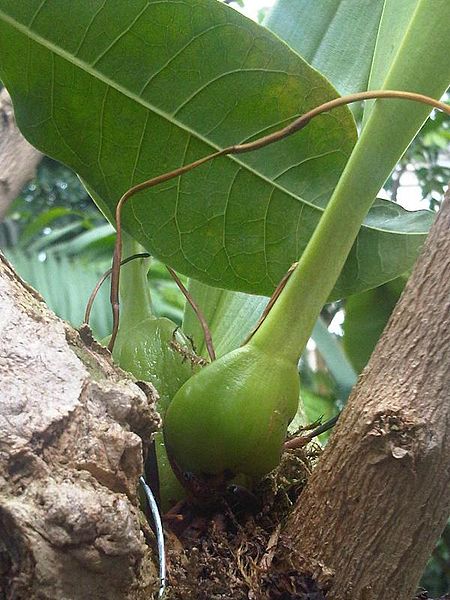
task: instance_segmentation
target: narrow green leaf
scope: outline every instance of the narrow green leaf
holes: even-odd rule
[[[367,85],[367,89],[378,89],[385,87],[384,82],[399,50],[410,25],[415,10],[419,4],[419,0],[383,0],[383,10],[378,27],[376,43],[371,61],[371,65],[369,77]],[[373,105],[372,101],[365,104],[363,124],[367,121],[368,116]]]
[[[282,38],[306,60],[328,78],[342,95],[366,90],[370,75],[380,22],[386,0],[323,0],[313,3],[309,0],[278,0],[263,24]]]
[[[244,341],[257,322],[268,301],[268,297],[255,296],[238,292],[233,292],[208,286],[190,278],[188,289],[191,295],[197,305],[202,311],[210,330],[216,353],[218,357],[240,346]],[[183,331],[193,339],[197,352],[204,356],[208,356],[204,341],[203,331],[195,314],[190,305],[186,303],[183,319]]]
[[[360,138],[333,195],[333,201],[337,202],[339,197],[347,198],[349,193],[356,193],[360,199],[361,207],[374,197],[426,119],[430,111],[428,106],[415,102],[400,100],[380,100],[375,103],[368,117]],[[384,89],[410,90],[436,98],[440,98],[450,84],[450,63],[448,59],[448,51],[450,12],[450,3],[446,0],[420,0],[409,24],[398,51],[395,55],[383,84]]]
[[[20,243],[21,247],[26,248],[31,239],[37,234],[41,232],[46,226],[48,226],[56,220],[62,217],[69,216],[80,217],[80,220],[84,218],[83,213],[64,207],[56,207],[42,213],[25,227],[22,232],[20,238]]]
[[[278,0],[263,24],[276,33],[313,66],[326,76],[342,95],[381,87],[408,28],[413,13],[419,0],[331,0],[322,0],[314,5],[308,0]],[[358,116],[362,114],[362,107],[355,104],[352,109]]]
[[[68,224],[57,229],[52,230],[49,234],[41,237],[36,240],[28,246],[27,250],[34,253],[45,249],[48,249],[59,240],[67,235],[79,230],[82,226],[80,221],[75,221]]]
[[[322,318],[319,318],[313,330],[312,337],[315,342],[320,353],[326,364],[329,371],[336,383],[340,395],[340,399],[345,401],[356,382],[357,376],[354,369],[350,363],[340,343],[333,334],[329,332],[327,327]]]
[[[101,247],[104,242],[108,250],[110,250],[111,242],[115,235],[115,231],[110,224],[104,224],[83,232],[67,241],[56,244],[51,247],[52,252],[61,253],[68,255],[73,255],[78,254],[96,245]]]
[[[30,0],[24,4],[13,0],[0,0],[0,74],[12,93],[19,125],[33,144],[74,168],[83,177],[109,219],[120,195],[134,183],[172,169],[229,144],[249,140],[280,127],[308,109],[337,94],[327,81],[271,33],[214,0],[103,2],[99,0],[79,0],[75,6],[68,0]],[[152,253],[183,273],[219,287],[269,295],[286,270],[301,254],[345,165],[357,137],[349,109],[343,108],[314,120],[305,131],[250,155],[222,157],[183,177],[135,197],[125,210],[125,228]],[[423,239],[426,224],[403,234],[405,214],[399,211],[394,223],[379,230],[376,218],[363,228],[345,274],[334,293],[334,297],[352,293],[391,279],[409,267]]]
[[[335,282],[348,266],[348,259],[355,247],[354,242],[379,190],[402,154],[428,115],[429,107],[417,102],[397,99],[391,101],[381,100],[375,104],[354,150],[338,183],[322,218],[289,281],[261,328],[256,332],[252,342],[260,348],[278,347],[284,355],[292,359],[299,355],[306,344],[322,307],[326,302]],[[439,98],[450,82],[450,65],[446,56],[450,2],[421,0],[385,83],[388,89],[397,89],[405,85],[408,90],[417,86],[419,92]],[[351,202],[354,195],[360,200],[356,203]],[[416,44],[419,38],[423,44]]]
[[[345,307],[344,334],[343,341],[345,351],[351,363],[358,373],[365,367],[382,333],[406,283],[406,277],[401,277],[380,287],[348,297]]]

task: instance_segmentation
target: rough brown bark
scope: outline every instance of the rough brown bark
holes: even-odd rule
[[[15,122],[11,100],[6,89],[1,89],[0,94],[0,223],[4,218],[11,203],[19,194],[24,185],[33,178],[37,167],[43,155],[25,140]]]
[[[290,557],[297,568],[311,572],[330,587],[327,597],[331,600],[410,600],[427,561],[450,513],[450,198],[446,199],[411,278],[374,353],[344,411],[328,446],[299,500],[284,534],[283,546],[291,549]]]
[[[154,409],[154,389],[148,386],[139,387],[123,372],[112,365],[109,354],[94,344],[86,344],[74,330],[49,311],[36,293],[21,282],[6,262],[0,258],[0,599],[31,600],[141,599],[150,597],[155,585],[155,572],[151,550],[145,542],[137,506],[137,480],[142,471],[142,440],[149,440],[152,432],[158,428],[160,420]]]

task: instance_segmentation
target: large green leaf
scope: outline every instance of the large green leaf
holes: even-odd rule
[[[19,127],[33,144],[74,168],[93,190],[105,214],[110,215],[121,194],[134,183],[172,169],[229,144],[251,139],[285,124],[300,113],[337,94],[328,82],[271,33],[214,0],[104,2],[100,0],[27,0],[0,0],[0,74],[13,98]],[[315,119],[305,131],[255,153],[218,159],[177,180],[173,180],[133,199],[125,210],[125,226],[150,252],[182,272],[215,286],[268,295],[290,265],[301,254],[343,169],[355,141],[355,130],[349,109],[343,108]],[[377,285],[402,273],[412,263],[429,224],[427,214],[412,216],[383,202],[378,204],[361,232],[333,296],[342,296]]]
[[[342,95],[370,89],[379,89],[382,84],[407,29],[418,0],[322,0],[312,8],[310,0],[278,0],[263,24],[276,33],[313,66],[326,76]],[[356,107],[359,113],[361,107]]]

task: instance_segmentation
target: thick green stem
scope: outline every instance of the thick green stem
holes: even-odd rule
[[[328,205],[295,270],[266,319],[249,343],[297,362],[307,342],[315,322],[341,271],[363,221],[375,197],[399,159],[429,114],[429,106],[402,100],[376,100],[357,143]],[[447,88],[450,77],[450,68],[444,42],[448,37],[448,26],[450,15],[450,0],[419,0],[407,32],[383,85],[384,89],[413,89],[417,92],[439,98]],[[421,39],[437,40],[424,51]]]
[[[151,300],[149,287],[147,277],[149,266],[149,259],[138,258],[131,261],[122,267],[120,282],[121,308],[121,329],[127,329],[135,325],[145,319],[153,316],[151,308]],[[142,248],[132,237],[123,232],[123,240],[124,256],[130,256],[142,252]]]
[[[271,352],[284,356],[296,362],[303,351],[322,308],[332,290],[355,240],[363,220],[369,209],[382,182],[376,184],[371,194],[360,194],[359,188],[362,183],[354,179],[354,164],[364,162],[364,156],[359,153],[355,161],[351,158],[330,202],[286,286],[266,318],[249,343]],[[357,172],[364,165],[358,164]]]

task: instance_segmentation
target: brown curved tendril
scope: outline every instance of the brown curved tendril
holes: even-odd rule
[[[450,115],[450,106],[425,95],[412,92],[389,90],[378,90],[361,92],[333,99],[318,106],[299,117],[287,126],[275,132],[248,143],[232,145],[167,173],[160,175],[138,184],[129,189],[120,199],[116,207],[115,215],[117,235],[114,250],[111,273],[111,291],[110,298],[113,316],[113,327],[111,339],[108,348],[112,351],[117,334],[119,323],[119,286],[122,244],[122,238],[121,215],[123,207],[130,197],[143,190],[148,189],[192,170],[213,159],[226,155],[240,154],[259,149],[285,138],[304,128],[314,117],[338,107],[362,100],[389,98],[403,99],[423,103],[440,110]]]
[[[96,284],[90,296],[86,305],[85,313],[84,318],[84,324],[89,325],[89,322],[93,304],[100,288],[109,275],[112,273],[112,267],[103,274]],[[140,258],[146,258],[150,257],[150,253],[138,253],[128,257],[120,262],[120,267],[135,259]]]
[[[174,270],[170,267],[166,265],[166,267],[179,288],[192,308],[202,328],[206,347],[211,361],[214,361],[216,357],[211,334],[207,322],[201,310],[194,301],[192,297]]]
[[[216,356],[210,331],[206,320],[200,308],[195,302],[189,292],[173,269],[166,265],[167,269],[177,285],[191,306],[202,328],[206,345],[211,361],[215,360]],[[95,299],[101,287],[105,281],[112,272],[112,267],[101,276],[90,295],[86,306],[83,324],[89,325],[90,317]],[[149,258],[150,254],[146,252],[132,255],[121,261],[120,266],[123,266],[135,259],[142,258]]]

